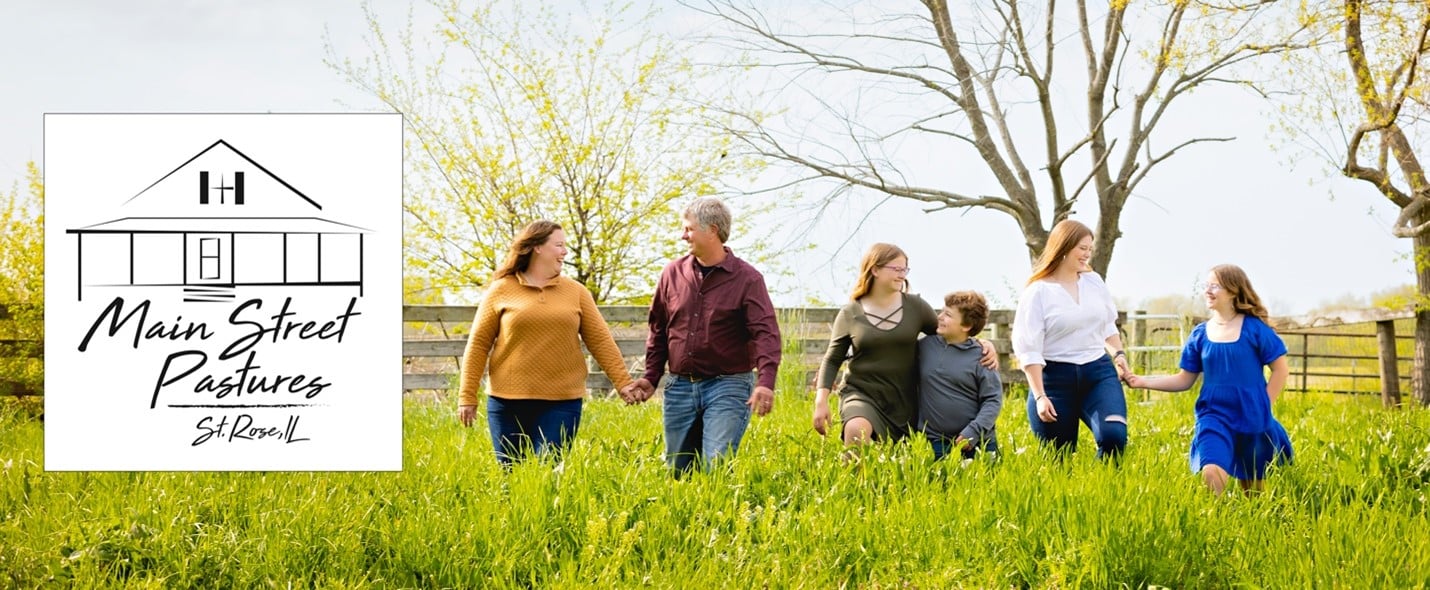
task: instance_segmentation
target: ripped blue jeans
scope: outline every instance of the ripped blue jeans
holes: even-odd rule
[[[1105,356],[1082,365],[1052,361],[1047,362],[1043,370],[1044,392],[1053,404],[1057,417],[1054,422],[1043,422],[1038,418],[1036,401],[1030,391],[1027,403],[1027,409],[1031,430],[1041,441],[1053,443],[1055,449],[1071,452],[1076,450],[1079,421],[1088,426],[1098,447],[1097,458],[1119,457],[1128,442],[1126,399],[1114,365],[1110,357]]]

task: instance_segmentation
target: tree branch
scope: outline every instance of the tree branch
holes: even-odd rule
[[[1126,189],[1129,194],[1156,165],[1169,158],[1182,148],[1198,143],[1211,142],[1227,142],[1235,140],[1235,137],[1202,137],[1188,140],[1183,142],[1154,158],[1151,154],[1150,143],[1143,144],[1146,150],[1147,161],[1126,184]]]

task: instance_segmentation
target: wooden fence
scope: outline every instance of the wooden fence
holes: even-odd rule
[[[1291,375],[1286,390],[1370,394],[1378,393],[1389,403],[1399,404],[1401,384],[1410,378],[1413,319],[1404,314],[1390,314],[1368,321],[1304,327],[1294,323],[1277,326],[1288,347]],[[475,306],[409,305],[403,307],[403,390],[454,391]],[[778,310],[785,342],[780,384],[809,390],[827,344],[830,327],[837,312],[835,308],[786,308]],[[1124,338],[1138,371],[1174,371],[1179,341],[1190,328],[1191,320],[1135,313],[1120,315]],[[633,375],[642,374],[647,308],[638,306],[601,306],[601,310]],[[0,362],[43,363],[43,341],[18,338],[11,307],[0,303]],[[1026,381],[1010,359],[1013,310],[992,310],[982,337],[992,340],[998,351],[1005,385]],[[0,396],[42,396],[43,385],[22,383],[0,372]],[[591,364],[586,382],[593,390],[610,390],[610,381]],[[1151,362],[1160,353],[1163,362]]]
[[[403,390],[447,390],[456,388],[460,363],[466,344],[466,335],[476,311],[476,306],[442,306],[404,305],[403,320],[405,324],[403,349],[404,361]],[[783,308],[778,310],[784,342],[781,382],[810,388],[828,343],[831,325],[837,313],[836,308]],[[634,377],[643,374],[648,309],[642,306],[600,306],[601,313],[611,327],[617,343]],[[992,341],[999,353],[1004,383],[1022,383],[1025,376],[1010,363],[1012,310],[992,310],[982,337]],[[610,390],[610,380],[592,364],[588,364],[587,387],[597,390]]]
[[[1288,350],[1287,357],[1290,375],[1284,390],[1294,392],[1319,392],[1341,394],[1380,395],[1387,405],[1399,405],[1402,386],[1409,383],[1413,360],[1413,314],[1407,311],[1361,310],[1294,317],[1272,317],[1276,328]],[[1133,327],[1128,349],[1135,371],[1150,373],[1176,372],[1182,343],[1193,327],[1206,319],[1171,315],[1148,315],[1138,311],[1127,315]]]
[[[1302,327],[1282,327],[1279,332],[1288,349],[1288,359],[1291,371],[1286,387],[1288,391],[1315,391],[1349,394],[1379,394],[1386,406],[1400,405],[1402,384],[1409,384],[1413,368],[1414,318],[1409,313],[1391,313],[1374,320]]]
[[[11,305],[0,304],[0,396],[37,396],[43,393],[42,386],[16,380],[10,377],[25,363],[43,363],[43,342],[39,340],[20,338],[19,331],[14,324],[16,319]]]

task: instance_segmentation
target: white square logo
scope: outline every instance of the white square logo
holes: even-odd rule
[[[46,310],[45,315],[45,469],[50,470],[401,470],[401,249],[402,121],[398,114],[50,114],[45,117]]]

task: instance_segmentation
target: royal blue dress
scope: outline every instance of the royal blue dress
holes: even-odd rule
[[[1233,342],[1213,342],[1207,338],[1205,323],[1194,328],[1184,347],[1179,367],[1189,372],[1202,374],[1202,386],[1195,407],[1196,427],[1190,450],[1190,468],[1199,473],[1204,465],[1217,464],[1238,480],[1263,480],[1267,466],[1273,461],[1288,462],[1292,459],[1292,447],[1285,429],[1273,417],[1263,368],[1286,354],[1287,349],[1276,332],[1255,316],[1244,315],[1238,339]]]

